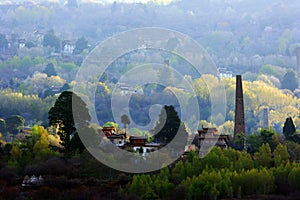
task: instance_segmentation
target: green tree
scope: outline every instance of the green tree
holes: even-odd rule
[[[107,122],[102,126],[105,127],[116,127],[114,128],[118,129],[118,124],[114,122]]]
[[[33,152],[37,158],[43,158],[45,156],[52,154],[52,152],[50,148],[49,147],[50,141],[49,143],[48,137],[48,133],[46,129],[45,130],[43,126],[37,126],[37,136],[39,137],[36,141],[33,147]]]
[[[19,146],[15,144],[14,146],[13,144],[11,151],[10,149],[10,153],[13,159],[17,161],[20,159],[21,159],[22,155],[22,151],[20,150]]]
[[[162,109],[160,115],[159,114],[159,119],[156,125],[152,131],[154,138],[155,141],[161,143],[168,143],[174,138],[178,131],[181,123],[180,117],[179,119],[177,112],[175,110],[174,106],[167,106],[165,105]]]
[[[299,191],[300,189],[300,168],[298,167],[296,167],[292,169],[288,176],[288,180],[290,184],[295,191]]]
[[[125,114],[121,116],[121,121],[124,125],[125,132],[126,134],[126,128],[127,126],[125,125],[129,125],[131,122],[129,118],[126,114]]]
[[[277,77],[278,76],[278,72],[274,66],[267,64],[269,65],[265,65],[260,68],[259,73],[262,74],[272,75]]]
[[[54,67],[53,63],[48,63],[46,67],[43,72],[43,73],[47,74],[48,77],[55,76],[57,76],[57,73]]]
[[[286,89],[290,89],[288,90],[294,91],[297,87],[298,89],[298,81],[296,73],[293,71],[288,71],[284,76],[281,82],[281,88]]]
[[[275,150],[274,151],[274,162],[275,166],[280,166],[282,164],[286,164],[289,160],[290,156],[286,146],[282,145],[283,144],[278,144]]]
[[[54,106],[49,110],[49,126],[53,126],[58,128],[58,133],[62,142],[61,141],[61,145],[64,146],[66,152],[70,152],[75,149],[71,149],[71,137],[75,136],[77,132],[76,127],[87,127],[89,122],[91,118],[87,108],[86,109],[86,104],[79,96],[74,93],[69,91],[64,91],[66,92],[61,93],[56,101]]]
[[[170,182],[167,176],[162,177],[158,176],[159,177],[156,177],[153,186],[154,184],[154,188],[157,195],[158,194],[161,198],[168,197],[171,193],[175,187],[173,183]]]
[[[82,51],[88,48],[88,41],[83,37],[82,37],[78,39],[75,44],[74,54],[78,54],[82,53]]]
[[[17,134],[22,128],[23,130],[25,120],[22,116],[16,115],[12,115],[14,116],[11,116],[5,119],[6,123],[6,128],[7,132],[14,134]]]
[[[287,117],[283,127],[283,134],[286,140],[292,140],[293,138],[293,136],[296,131],[296,130],[295,126],[291,117],[288,117],[288,119]]]
[[[245,147],[244,143],[245,145],[245,133],[238,133],[233,140],[233,144],[232,144],[234,148],[234,149],[242,151],[242,149],[243,151]]]
[[[134,175],[133,178],[132,182],[129,187],[128,190],[129,193],[134,194],[135,194],[142,197],[144,195],[151,192],[152,194],[153,190],[153,182],[150,176],[151,175]],[[145,199],[147,199],[146,197]]]
[[[268,143],[267,143],[265,144],[264,144],[259,148],[258,153],[257,151],[254,155],[255,160],[257,161],[258,165],[265,167],[271,167],[272,163],[272,156],[271,149]]]
[[[261,145],[261,143],[259,135],[253,133],[248,136],[247,136],[246,140],[247,148],[247,152],[251,154],[251,155],[255,155],[253,154],[258,151],[258,150]]]
[[[25,47],[29,49],[33,47],[35,47],[35,45],[32,41],[28,41],[25,43]]]
[[[274,131],[276,130],[265,129],[261,129],[259,134],[259,138],[260,144],[267,143],[268,143],[270,147],[272,152],[274,151],[274,150],[278,144],[276,140],[277,136],[278,137],[276,132]]]
[[[45,47],[50,46],[48,47],[52,47],[56,50],[54,51],[59,51],[60,47],[60,41],[59,39],[55,34],[53,30],[48,31],[44,36],[43,41],[43,46]]]
[[[172,171],[172,182],[176,183],[174,184],[178,184],[187,177],[186,176],[186,175],[183,162],[180,159],[179,163],[178,161]]]

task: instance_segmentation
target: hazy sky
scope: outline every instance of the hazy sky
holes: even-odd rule
[[[154,1],[156,0],[81,0],[83,2],[93,1],[95,2],[99,1],[97,2],[108,2],[110,3],[115,1],[118,2],[130,2],[128,3],[137,2],[141,2],[145,3],[150,1]],[[172,0],[158,0],[155,1],[161,2],[169,2]]]
[[[78,2],[83,3],[87,2],[102,3],[111,3],[115,2],[126,3],[145,3],[153,1],[162,4],[167,4],[176,0],[77,0]],[[15,2],[23,2],[27,1],[32,2],[43,2],[47,1],[52,2],[58,2],[63,3],[61,2],[65,2],[68,0],[0,0],[0,4],[4,3]]]
[[[154,1],[158,3],[161,3],[166,4],[171,2],[175,0],[76,0],[79,2],[88,2],[105,3],[112,3],[116,1],[116,2],[120,2],[121,4],[121,2],[132,3],[139,3],[137,2],[146,3],[152,1]],[[59,2],[68,1],[66,0],[30,0],[33,1],[37,2],[46,1]],[[16,1],[14,2],[21,1],[19,0],[9,0],[12,2]]]

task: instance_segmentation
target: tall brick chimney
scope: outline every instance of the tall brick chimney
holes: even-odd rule
[[[298,84],[300,88],[300,47],[297,47],[296,52],[297,61],[297,65],[298,79]]]
[[[236,78],[236,92],[235,111],[235,117],[234,134],[234,138],[235,138],[237,134],[243,133],[247,132],[245,130],[245,120],[244,107],[243,90],[242,83],[242,79],[241,75],[237,75]]]

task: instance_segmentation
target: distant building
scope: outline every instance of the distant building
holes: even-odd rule
[[[20,49],[25,47],[26,43],[26,39],[25,39],[21,38],[23,39],[18,39],[18,48]]]
[[[114,127],[103,127],[102,132],[103,130],[103,132],[107,138],[108,139],[116,146],[121,147],[125,145],[126,143],[126,133],[118,133],[116,128]]]
[[[119,83],[117,86],[117,88],[119,88],[121,92],[121,95],[133,94],[137,93],[141,94],[143,93],[142,90],[139,90],[135,88],[123,83]]]
[[[229,71],[225,68],[218,68],[218,74],[219,78],[232,78],[233,77],[233,73],[230,71]]]
[[[26,175],[23,180],[22,185],[24,187],[33,187],[40,186],[44,184],[44,180],[42,176],[41,175],[38,177],[37,177],[34,175],[33,174],[30,178],[28,175]]]
[[[118,130],[114,127],[103,127],[102,130],[106,136],[108,136],[113,134]]]
[[[144,136],[130,136],[129,141],[130,145],[133,146],[141,146],[139,147],[144,146],[146,145],[147,138]]]
[[[223,149],[227,149],[229,146],[230,136],[225,134],[218,134],[218,130],[215,128],[202,128],[202,130],[198,130],[198,145],[201,149],[201,144],[202,146],[205,142],[206,145],[212,145],[217,146]]]
[[[62,43],[62,49],[63,53],[68,54],[73,54],[74,48],[75,50],[75,45],[69,40],[64,40]]]

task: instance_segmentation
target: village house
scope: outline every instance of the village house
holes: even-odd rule
[[[21,49],[25,47],[26,43],[26,39],[22,38],[18,39],[18,48]]]
[[[152,143],[147,142],[147,137],[145,136],[127,136],[127,134],[126,133],[118,132],[116,128],[114,127],[103,127],[102,130],[108,140],[109,140],[116,146],[123,149],[128,150],[133,149],[131,150],[137,151],[141,148],[142,148],[144,153],[147,153],[152,152],[160,148],[161,144],[150,142]]]
[[[75,45],[71,42],[73,41],[68,40],[64,40],[63,42],[62,40],[62,53],[67,54],[73,54],[73,52],[75,48]]]
[[[215,128],[203,128],[202,126],[202,129],[197,131],[198,133],[199,134],[195,136],[198,137],[198,147],[201,148],[201,145],[206,144],[204,145],[208,145],[213,144],[211,145],[217,146],[223,149],[227,149],[229,146],[229,142],[230,138],[229,135],[223,134],[219,134],[217,129]]]
[[[41,175],[38,177],[37,177],[34,175],[33,174],[30,178],[27,174],[24,178],[22,183],[22,187],[33,187],[40,186],[44,184],[44,180],[42,176]]]

